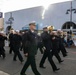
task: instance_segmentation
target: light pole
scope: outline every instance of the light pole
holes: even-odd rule
[[[7,26],[6,31],[7,35],[8,34],[10,30],[12,27],[12,26],[14,19],[12,16],[12,12],[10,12],[10,16],[8,20],[7,22],[6,20],[6,24],[9,24],[9,26]]]
[[[11,28],[14,20],[14,18],[12,16],[12,11],[10,14],[10,18],[8,20],[10,23]]]
[[[10,12],[10,16],[8,20],[7,22],[6,20],[6,24],[9,24],[12,28],[12,26],[14,19],[12,15],[12,12]]]
[[[70,11],[70,34],[71,32],[70,36],[72,33],[73,28],[72,23],[72,15],[73,13],[72,12],[76,13],[76,9],[73,9],[72,4],[72,0],[71,2],[70,6],[71,5],[70,9],[67,9],[66,14],[69,14]]]

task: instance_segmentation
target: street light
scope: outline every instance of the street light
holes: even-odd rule
[[[72,23],[72,12],[76,13],[76,9],[73,9],[72,6],[72,2],[71,0],[71,5],[70,9],[67,9],[66,14],[69,14],[70,11],[70,20]]]
[[[11,27],[14,20],[14,18],[12,16],[12,12],[10,12],[10,18],[8,20],[10,23],[10,25]]]
[[[9,24],[9,26],[7,26],[6,31],[7,34],[9,34],[9,32],[12,27],[12,26],[14,19],[12,16],[12,12],[10,12],[10,16],[8,20],[7,22],[6,20],[6,24]]]
[[[6,24],[10,24],[11,28],[14,20],[14,18],[12,16],[12,12],[10,12],[10,18],[9,18],[7,22],[6,20]]]
[[[66,14],[69,14],[70,11],[70,29],[71,33],[70,36],[72,33],[73,26],[71,25],[72,19],[72,12],[76,13],[76,9],[73,9],[72,5],[72,1],[71,0],[71,5],[70,9],[67,9]]]

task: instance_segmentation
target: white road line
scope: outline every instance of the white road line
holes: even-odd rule
[[[76,60],[75,58],[66,58],[64,59],[72,60]]]
[[[2,71],[0,71],[0,75],[11,75]]]

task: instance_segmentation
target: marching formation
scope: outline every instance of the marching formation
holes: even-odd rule
[[[39,64],[39,67],[45,69],[46,67],[44,65],[46,59],[48,58],[49,63],[51,66],[53,71],[55,72],[59,70],[60,70],[60,67],[59,69],[53,60],[53,56],[55,56],[59,63],[62,63],[64,61],[59,54],[61,52],[64,58],[65,57],[66,57],[68,52],[66,50],[64,44],[64,39],[62,33],[64,32],[60,30],[56,31],[49,31],[47,27],[45,27],[43,28],[43,32],[41,34],[37,34],[35,30],[36,26],[35,22],[33,22],[29,24],[29,30],[25,32],[21,32],[21,34],[17,29],[16,31],[12,30],[11,30],[8,39],[7,36],[4,35],[3,32],[0,32],[0,57],[3,57],[4,60],[5,58],[6,57],[4,48],[5,44],[5,40],[9,40],[9,48],[10,46],[9,54],[10,54],[14,53],[13,57],[13,61],[17,61],[17,56],[18,58],[19,59],[21,63],[25,61],[24,60],[20,52],[20,50],[23,51],[24,55],[28,58],[27,59],[20,73],[20,75],[26,75],[26,71],[29,66],[30,65],[34,74],[37,75],[41,75],[37,69],[36,64],[35,57],[37,53],[37,50],[40,50],[41,54],[43,54],[43,55]]]

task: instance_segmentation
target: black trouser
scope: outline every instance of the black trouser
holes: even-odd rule
[[[63,56],[66,56],[67,54],[67,52],[63,44],[62,44],[58,50],[60,52],[61,51]]]
[[[62,51],[63,49],[66,54],[67,52],[64,45],[62,45]]]
[[[23,47],[23,43],[20,48],[20,51],[22,51]]]
[[[4,56],[3,57],[4,59],[5,55],[5,52],[4,47],[0,47],[0,55]]]
[[[29,66],[30,65],[31,65],[32,71],[33,71],[35,75],[41,75],[37,70],[36,66],[35,57],[36,56],[29,56],[28,55],[27,60],[23,67],[21,71],[21,75],[25,74],[26,71]]]
[[[41,53],[42,55],[43,53],[42,47],[39,47],[39,49]]]
[[[17,55],[19,59],[22,63],[23,60],[23,57],[21,55],[19,51],[19,46],[15,46],[13,49],[14,55],[13,60],[16,60]]]
[[[54,49],[52,52],[54,52],[52,54],[56,57],[59,62],[61,62],[61,58],[58,53],[58,51]]]
[[[13,50],[13,46],[14,45],[10,44],[10,48],[9,53],[11,54]]]
[[[43,53],[43,49],[42,51],[43,46],[41,42],[39,44],[38,42],[38,47],[41,53],[42,55]]]
[[[45,51],[42,58],[40,62],[40,66],[44,66],[42,65],[44,64],[47,57],[48,57],[48,61],[49,61],[51,65],[53,70],[56,70],[57,68],[53,60],[52,59],[52,52],[49,51],[48,53],[45,49]]]

